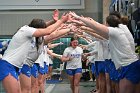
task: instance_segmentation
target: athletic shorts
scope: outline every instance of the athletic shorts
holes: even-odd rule
[[[38,76],[38,74],[39,64],[36,63],[35,62],[31,68],[31,75],[35,77],[36,79]]]
[[[24,74],[29,77],[31,76],[31,67],[30,67],[26,64],[24,64],[21,70],[21,73]]]
[[[4,60],[0,60],[0,80],[2,80],[7,76],[10,74],[16,79],[18,80],[18,79],[19,73],[18,75],[19,71],[19,68],[16,67],[8,62]]]
[[[95,74],[95,64],[93,63],[91,63],[91,68],[92,74]]]
[[[99,73],[105,73],[105,61],[95,61],[96,74],[96,76],[99,76]]]
[[[108,73],[109,73],[110,69],[111,61],[110,59],[105,59],[105,66],[106,64],[105,68],[105,72]]]
[[[119,78],[120,80],[124,78],[125,78],[130,81],[134,84],[138,84],[140,81],[140,60],[139,60],[137,61],[136,61],[127,66],[120,67],[118,70],[119,72]]]
[[[43,75],[43,74],[47,73],[45,71],[45,67],[43,67],[39,66],[39,73]],[[44,64],[45,66],[45,63]]]
[[[79,68],[75,69],[66,69],[66,73],[71,76],[73,76],[78,73],[82,73],[82,68]]]
[[[106,60],[106,73],[109,73],[109,76],[111,80],[115,82],[119,82],[118,75],[118,71],[116,69],[115,64],[111,61],[113,60]]]

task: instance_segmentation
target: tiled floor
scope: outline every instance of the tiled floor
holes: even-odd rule
[[[60,83],[46,84],[45,93],[72,93],[70,87],[70,85],[67,80],[61,82]],[[88,82],[80,82],[80,93],[90,93],[90,89],[91,91],[94,87],[95,89],[95,82],[91,82],[87,81]],[[1,83],[0,81],[0,93],[5,93]]]
[[[72,93],[70,88],[70,84],[69,83],[64,81],[64,82],[59,83],[55,84],[46,84],[46,86],[45,93]],[[80,82],[80,93],[91,93],[89,92],[93,89],[95,89],[95,82],[91,82],[87,81],[88,82]]]

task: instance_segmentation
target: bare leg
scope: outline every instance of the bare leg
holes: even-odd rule
[[[121,80],[120,79],[119,86],[119,93],[135,93],[135,86],[136,85],[132,84],[132,82],[131,82],[125,78]]]
[[[115,82],[115,93],[119,93],[119,83]]]
[[[95,76],[96,80],[96,91],[99,91],[99,77]]]
[[[36,78],[33,76],[31,76],[31,93],[38,93],[39,92],[38,87],[38,78]]]
[[[51,66],[49,66],[48,78],[48,80],[51,80],[52,75],[52,71],[53,67]]]
[[[74,75],[74,93],[79,93],[79,86],[81,75],[81,73],[78,73]]]
[[[21,89],[21,93],[31,93],[31,77],[26,76],[26,75],[21,73],[20,76],[20,81]]]
[[[6,92],[7,93],[21,93],[20,86],[20,84],[18,80],[16,80],[13,76],[12,77],[10,73],[8,76],[6,76],[2,82],[4,88]]]
[[[106,83],[105,74],[103,73],[99,73],[99,93],[106,93]]]
[[[110,85],[111,81],[109,77],[109,74],[107,73],[105,73],[106,77],[106,87],[107,93],[111,93],[111,83]]]
[[[74,76],[70,76],[69,74],[68,78],[70,81],[70,87],[72,91],[72,93],[74,93]]]
[[[136,92],[134,93],[140,93],[140,83],[136,85]]]
[[[45,75],[39,74],[38,81],[38,85],[39,89],[41,92],[42,93],[46,92],[43,90],[45,90],[44,87],[44,79]]]

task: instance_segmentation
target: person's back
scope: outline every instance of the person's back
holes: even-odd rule
[[[19,28],[19,31],[15,34],[10,42],[8,47],[4,54],[2,59],[7,61],[16,66],[20,68],[22,67],[24,60],[24,58],[25,60],[28,52],[29,47],[30,49],[31,44],[32,43],[30,43],[32,39],[32,36],[33,32],[37,29],[33,28],[32,28],[28,26],[23,26],[23,28],[22,26],[20,30]],[[26,31],[28,28],[28,32]]]

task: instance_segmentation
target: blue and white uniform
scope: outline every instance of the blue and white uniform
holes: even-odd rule
[[[24,60],[24,64],[21,70],[21,73],[24,74],[29,77],[31,76],[31,68],[37,59],[39,55],[37,48],[36,43],[35,37],[34,37],[31,43],[32,43],[32,44],[29,50],[27,58]]]
[[[0,80],[3,80],[7,75],[11,73],[11,75],[15,77],[17,79],[18,79],[18,75],[17,73],[19,68],[23,68],[22,67],[24,63],[24,60],[27,58],[29,50],[32,44],[31,42],[33,37],[33,33],[37,30],[34,28],[30,27],[26,25],[22,27],[18,30],[18,31],[12,38],[12,39],[9,44],[7,49],[4,54],[2,60],[0,60]]]
[[[112,59],[113,59],[115,65],[117,70],[119,70],[119,79],[121,79],[125,78],[129,80],[133,83],[135,84],[139,83],[140,79],[140,73],[139,75],[140,69],[140,61],[138,59],[137,55],[135,54],[133,49],[127,36],[126,37],[126,33],[124,29],[125,28],[117,27],[119,28],[108,27],[109,29],[109,47]]]
[[[72,59],[73,60],[67,61],[66,70],[67,68],[67,74],[70,75],[75,75],[77,73],[82,73],[82,63],[81,58],[83,51],[83,49],[82,48],[77,46],[76,48],[68,47],[64,50],[63,56],[68,57],[68,56],[72,58]]]
[[[103,42],[105,41],[101,40],[97,40],[99,41],[96,41],[95,49],[96,53],[95,54],[95,58],[94,60],[95,62],[96,74],[98,77],[99,73],[105,73],[105,60],[103,54],[104,50],[103,52]]]
[[[45,55],[44,44],[43,42],[40,46],[39,44],[39,50],[38,48],[39,56],[37,60],[36,60],[32,68],[31,69],[31,73],[36,79],[38,77],[39,73],[44,74],[45,74],[45,70],[44,67],[45,63],[44,61]]]

